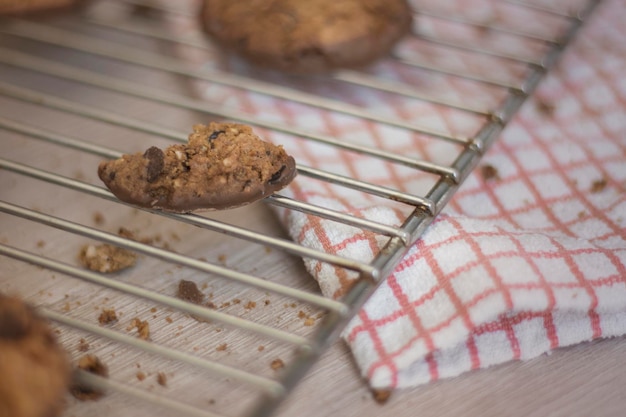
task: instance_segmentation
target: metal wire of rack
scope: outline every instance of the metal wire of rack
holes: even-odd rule
[[[83,384],[108,391],[114,400],[138,408],[137,399],[171,413],[193,416],[241,415],[270,416],[380,282],[397,264],[408,247],[428,227],[584,23],[598,2],[580,3],[574,12],[566,2],[483,1],[493,9],[514,8],[537,24],[537,31],[495,15],[464,14],[456,1],[422,2],[417,9],[415,34],[388,60],[390,67],[460,83],[463,94],[433,94],[433,90],[396,76],[385,66],[371,70],[339,70],[327,76],[295,77],[254,70],[236,61],[207,66],[181,60],[175,52],[181,47],[204,63],[208,56],[220,60],[211,44],[197,31],[192,9],[173,8],[170,4],[142,3],[142,15],[136,2],[100,2],[77,15],[29,19],[6,18],[0,22],[0,108],[0,136],[3,142],[0,177],[2,186],[1,291],[18,290],[61,328],[60,338],[67,347],[88,341],[112,366],[110,379],[79,371],[76,376]],[[235,120],[292,139],[288,147],[304,141],[361,155],[432,175],[435,179],[425,192],[394,189],[299,163],[299,178],[329,183],[398,203],[407,215],[397,227],[279,194],[266,198],[266,205],[360,228],[388,238],[386,246],[368,263],[305,247],[288,239],[258,206],[230,214],[183,215],[132,209],[119,202],[89,174],[73,171],[69,159],[88,171],[99,159],[116,157],[152,142],[186,141],[186,130],[171,121],[186,117],[193,120],[210,118]],[[195,95],[199,85],[226,96],[239,91],[411,133],[423,141],[448,144],[456,151],[448,164],[403,154],[254,114]],[[458,113],[477,122],[475,132],[447,131],[371,108],[359,101],[335,96],[331,86],[342,85],[354,92],[366,91]],[[75,247],[86,239],[107,243],[142,254],[145,267],[136,266],[129,277],[110,277],[80,268],[63,247]],[[313,259],[358,273],[361,278],[341,300],[321,297],[300,265],[300,258]],[[92,312],[117,301],[126,315],[149,316],[164,327],[183,322],[167,333],[154,325],[151,341],[139,339],[120,323],[117,327],[99,325]],[[123,225],[136,224],[143,232],[168,230],[171,241],[179,242],[184,229],[189,243],[174,252],[159,235],[150,239],[131,239],[104,229],[102,221],[91,221],[89,215],[99,209]],[[172,289],[173,275],[202,281],[211,291],[209,305],[197,305],[176,298]],[[172,378],[168,388],[140,385],[146,366],[138,362],[162,364]],[[479,45],[444,36],[449,25],[476,33],[485,42]],[[224,247],[254,261],[254,268],[238,257],[229,264],[218,252]],[[168,90],[171,81],[194,82],[187,94]],[[174,20],[188,31],[164,31],[155,24]],[[475,68],[451,65],[459,55],[477,64]],[[504,50],[497,40],[506,37],[519,47]],[[213,246],[211,262],[194,248]],[[238,354],[220,358],[220,352],[238,347]],[[72,410],[82,411],[93,405],[74,404]],[[262,303],[267,310],[254,316]],[[257,228],[254,221],[270,222]],[[105,134],[91,137],[100,128]]]

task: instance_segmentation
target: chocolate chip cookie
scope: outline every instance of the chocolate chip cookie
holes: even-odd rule
[[[211,123],[207,125],[196,125],[186,144],[173,145],[164,150],[153,146],[142,153],[123,156],[116,160],[103,162],[99,165],[98,174],[100,178],[116,197],[123,201],[143,207],[183,213],[201,210],[227,209],[244,205],[263,198],[287,186],[296,175],[295,161],[283,148],[261,140],[249,126],[232,123]]]
[[[23,417],[54,417],[60,415],[64,401],[64,397],[70,383],[71,367],[66,353],[57,343],[53,333],[44,319],[38,316],[34,310],[19,299],[0,294],[0,416]]]
[[[387,54],[394,44],[410,31],[412,22],[412,11],[406,0],[240,0],[204,0],[201,12],[201,22],[206,32],[220,45],[236,52],[258,64],[292,72],[318,72],[340,67],[353,67],[366,65]]]
[[[5,14],[21,14],[66,9],[77,4],[79,0],[0,0],[0,15]]]

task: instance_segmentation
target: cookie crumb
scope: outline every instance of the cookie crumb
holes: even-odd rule
[[[486,164],[481,166],[480,170],[482,177],[484,181],[497,180],[499,180],[499,174],[498,170],[494,166],[489,164]]]
[[[391,390],[373,389],[372,392],[372,396],[375,401],[380,404],[385,404],[389,399],[391,395]]]
[[[249,302],[245,304],[244,308],[248,310],[254,309],[256,306],[256,302],[252,301],[249,301]]]
[[[539,99],[536,102],[536,108],[539,113],[543,115],[548,117],[553,115],[555,110],[555,105],[545,100]]]
[[[98,319],[99,323],[103,325],[114,323],[118,321],[118,318],[115,310],[113,309],[103,309]]]
[[[146,376],[144,372],[140,371],[139,370],[136,374],[136,378],[140,381],[141,381],[145,380]]]
[[[194,304],[198,304],[202,303],[204,299],[204,295],[198,288],[195,282],[186,280],[180,280],[178,287],[177,297],[185,301],[190,302]]]
[[[167,378],[166,374],[162,372],[158,372],[157,377],[157,383],[162,386],[165,387],[167,386]]]
[[[276,370],[284,368],[285,364],[284,363],[281,359],[276,359],[271,362],[270,366],[272,370]]]
[[[228,345],[225,343],[220,345],[219,344],[216,348],[216,351],[225,351],[227,349]]]
[[[265,346],[263,345],[259,345],[257,349],[260,353],[261,352],[265,350]]]
[[[79,341],[77,349],[80,352],[85,352],[89,350],[90,348],[90,344],[83,338],[82,337]]]
[[[108,377],[108,368],[96,355],[83,355],[78,361],[77,368],[102,377]],[[74,383],[70,389],[73,396],[79,400],[84,401],[94,401],[99,399],[105,394],[101,391]]]
[[[108,244],[103,244],[97,245],[87,244],[82,247],[79,253],[79,259],[83,266],[91,270],[103,273],[114,273],[132,267],[135,263],[137,258],[136,254],[128,250]]]
[[[593,181],[590,191],[592,193],[597,193],[601,192],[606,188],[608,184],[607,180],[604,177],[597,180]]]
[[[220,263],[225,265],[227,260],[227,256],[223,254],[218,255],[218,258],[217,258]]]
[[[103,225],[105,223],[105,219],[103,214],[101,212],[97,211],[95,211],[92,217],[93,223],[99,226]]]
[[[150,337],[150,333],[149,324],[147,321],[143,321],[138,318],[133,318],[130,323],[131,324],[127,327],[127,331],[130,331],[134,329],[137,329],[138,336],[143,340],[148,340]]]

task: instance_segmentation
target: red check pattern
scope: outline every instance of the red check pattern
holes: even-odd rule
[[[407,387],[516,359],[528,359],[562,346],[604,337],[624,335],[626,327],[626,93],[623,75],[626,68],[626,31],[622,24],[626,10],[619,1],[605,3],[531,101],[525,105],[483,162],[497,169],[498,178],[485,179],[478,170],[467,180],[447,208],[372,297],[344,333],[364,376],[377,388]],[[547,115],[545,103],[552,103],[556,108]]]
[[[496,176],[486,177],[478,169],[465,182],[449,204],[342,333],[365,377],[374,388],[408,387],[517,359],[528,359],[557,348],[595,339],[626,334],[626,77],[626,8],[621,0],[606,0],[531,99],[526,103],[482,162],[495,168]],[[276,123],[308,128],[324,134],[403,155],[449,164],[456,146],[441,141],[423,140],[418,134],[250,93],[208,86],[204,92],[212,101],[237,107]],[[283,134],[265,132],[269,138],[284,145],[300,164],[411,193],[424,194],[434,183],[435,176],[310,141],[297,142]],[[386,242],[386,237],[298,212],[277,210],[294,240],[304,245],[368,263]],[[334,91],[312,81],[310,89],[373,109],[377,112],[455,135],[469,135],[477,128],[472,120],[453,110],[427,105],[418,101],[392,98],[374,92]],[[411,208],[300,175],[284,193],[294,198],[386,224],[398,226]],[[423,76],[381,63],[376,70],[385,76],[423,87],[423,91],[443,94],[441,98],[463,104],[494,105],[501,97],[477,92],[473,84],[445,78],[424,81]],[[355,278],[351,272],[307,258],[304,262],[326,296],[340,298]],[[463,57],[445,63],[484,72],[481,63],[465,61]],[[493,73],[502,79],[516,77],[516,68],[499,68]],[[441,64],[446,59],[418,45],[416,51]],[[502,10],[485,16],[516,22]],[[434,3],[460,5],[452,0]]]

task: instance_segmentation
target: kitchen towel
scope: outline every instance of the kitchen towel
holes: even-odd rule
[[[349,324],[342,335],[351,350],[364,378],[377,390],[410,387],[516,359],[529,359],[563,346],[626,334],[626,77],[626,4],[621,0],[604,1],[530,99],[526,103],[446,207]],[[275,122],[350,140],[375,149],[378,145],[397,154],[445,160],[447,149],[441,141],[413,142],[408,132],[255,94],[206,84],[203,95],[209,100]],[[307,141],[296,146],[283,135],[263,130],[262,135],[286,146],[300,164],[402,190],[425,189],[426,180],[381,161]],[[386,242],[387,237],[299,212],[277,208],[278,214],[296,243],[368,263]],[[301,175],[280,194],[397,227],[408,214],[399,205]],[[440,107],[412,102],[410,106],[376,93],[334,90],[334,85],[311,77],[304,84],[314,92],[376,108],[380,114],[440,128],[463,125],[467,120]],[[340,298],[355,278],[349,271],[307,258],[304,262],[326,296]],[[433,79],[420,87],[443,94],[446,99],[468,99],[481,104],[482,92],[469,83]],[[203,65],[245,73],[247,69],[234,61],[207,60]],[[497,78],[499,69],[484,59],[480,70]],[[383,63],[376,70],[402,81],[407,74],[395,73]],[[433,62],[447,59],[425,49],[418,51]],[[485,13],[474,19],[506,19],[507,15]],[[270,82],[290,82],[281,77],[269,74]],[[465,2],[446,1],[461,8]],[[538,22],[526,17],[529,27]]]
[[[626,7],[622,1],[604,1],[533,97],[529,99],[448,205],[342,333],[364,377],[376,390],[409,387],[516,359],[529,359],[557,348],[595,339],[623,335],[626,331],[626,78]],[[368,262],[386,240],[368,232],[294,212],[281,213],[293,238],[306,246]],[[380,222],[398,225],[402,216],[394,208],[338,193],[335,188],[307,184],[302,180],[286,191],[290,195]],[[327,296],[341,296],[353,277],[341,269],[312,260],[304,261]],[[393,178],[383,167],[361,166],[352,159],[350,169]],[[307,154],[307,161],[315,166],[315,159]],[[315,155],[321,161],[333,155]]]

